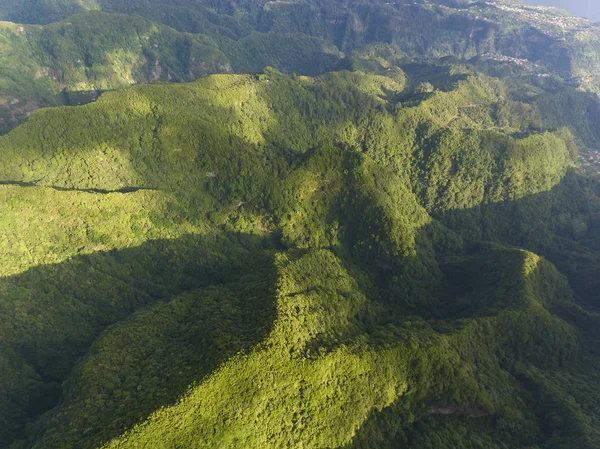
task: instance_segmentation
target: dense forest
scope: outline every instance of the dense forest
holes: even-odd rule
[[[140,0],[123,2],[119,0],[0,0],[0,28],[0,133],[5,133],[40,107],[56,105],[76,105],[94,101],[103,92],[141,83],[191,81],[201,76],[214,73],[255,73],[270,65],[285,73],[314,76],[330,71],[345,57],[370,45],[387,45],[385,58],[395,63],[427,58],[454,57],[474,63],[501,63],[523,69],[550,82],[561,82],[592,92],[600,92],[600,28],[589,21],[571,16],[557,9],[527,6],[511,0],[480,2],[465,0],[448,0],[389,2],[381,0],[301,0],[293,1],[239,0]]]
[[[328,448],[501,449],[592,449],[600,447],[600,191],[594,158],[600,147],[596,27],[555,9],[527,7],[516,2],[422,1],[406,2],[307,0],[295,2],[227,1],[0,0],[0,54],[0,110],[5,132],[0,141],[0,447],[8,449],[251,448],[280,447]]]

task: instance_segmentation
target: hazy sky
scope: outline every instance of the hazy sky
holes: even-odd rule
[[[521,0],[525,3],[540,5],[555,6],[567,10],[576,15],[586,17],[592,20],[600,22],[600,0]]]

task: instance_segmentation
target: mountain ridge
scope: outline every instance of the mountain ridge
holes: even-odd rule
[[[3,102],[5,129],[10,129],[35,107],[56,104],[75,104],[96,99],[98,91],[123,87],[134,83],[160,80],[187,81],[208,73],[228,72],[247,73],[260,71],[264,66],[273,66],[281,71],[314,76],[332,69],[337,61],[369,44],[386,43],[409,59],[453,56],[467,60],[477,57],[520,65],[538,76],[552,76],[585,89],[597,92],[600,42],[600,29],[587,21],[540,7],[526,7],[517,2],[502,3],[474,2],[462,7],[433,3],[338,2],[329,0],[320,2],[303,1],[290,4],[278,2],[234,2],[219,6],[207,1],[177,6],[185,9],[185,15],[158,12],[172,5],[150,8],[145,2],[123,5],[108,1],[88,5],[91,10],[70,20],[72,8],[61,24],[46,25],[40,37],[26,26],[9,26],[13,31],[4,30],[5,54],[19,52],[27,57],[30,73],[24,77],[21,68],[12,68],[8,58],[3,76],[7,87],[0,91]],[[125,15],[100,15],[96,10],[100,5],[105,13],[135,13],[161,25]],[[150,32],[152,42],[146,41],[149,34],[135,30],[156,27],[160,30]],[[62,66],[48,62],[57,51],[53,61],[61,61]],[[33,7],[24,9],[30,13],[38,10]],[[133,37],[133,41],[124,39],[121,35]],[[62,46],[52,45],[58,39]],[[173,27],[180,34],[162,25]],[[28,44],[17,42],[28,39]],[[129,50],[116,52],[118,48]]]
[[[571,16],[509,2],[413,2],[409,5],[360,2],[181,1],[173,3],[93,1],[78,4],[95,10],[72,16],[75,3],[35,0],[25,4],[0,0],[0,14],[43,13],[62,22],[28,27],[4,23],[5,72],[18,103],[46,98],[46,104],[0,138],[0,447],[8,449],[178,447],[340,447],[591,449],[600,445],[599,333],[600,205],[598,174],[584,164],[599,146],[597,81],[572,78],[595,71],[595,26]],[[590,37],[573,60],[561,58],[581,32]],[[32,58],[26,68],[15,65],[19,47]],[[92,97],[68,89],[92,87]],[[49,66],[46,78],[35,73]]]
[[[469,72],[467,68],[449,66],[454,73],[467,72],[443,91],[423,92],[419,89],[400,101],[392,89],[401,94],[407,85],[420,86],[423,74],[413,74],[417,82],[411,80],[411,71],[404,77],[393,71],[388,76],[358,72],[332,72],[317,78],[295,77],[270,69],[256,75],[214,75],[189,84],[161,84],[136,87],[103,95],[97,102],[85,106],[40,110],[26,123],[0,139],[0,154],[3,158],[1,177],[22,182],[36,181],[37,187],[3,186],[14,191],[14,204],[21,204],[21,190],[33,199],[39,194],[65,196],[67,216],[77,217],[80,213],[87,229],[85,236],[77,232],[63,237],[64,256],[54,253],[68,264],[69,257],[77,256],[83,246],[95,258],[99,251],[109,251],[102,259],[116,270],[124,270],[117,249],[133,245],[136,253],[147,247],[158,261],[175,256],[178,261],[175,268],[185,270],[174,278],[184,280],[184,296],[179,300],[169,284],[160,288],[168,297],[142,296],[132,304],[146,298],[139,306],[123,304],[126,309],[114,317],[138,316],[139,338],[145,341],[144,322],[154,316],[169,315],[173,309],[166,305],[170,300],[187,310],[206,303],[198,298],[195,270],[206,270],[193,263],[190,257],[206,258],[202,254],[212,246],[202,235],[219,235],[225,232],[233,236],[224,239],[224,254],[218,258],[226,265],[232,263],[227,254],[248,254],[239,261],[250,269],[254,260],[260,260],[275,251],[275,259],[306,261],[290,272],[291,277],[299,276],[298,285],[291,283],[281,302],[273,305],[282,321],[274,321],[274,329],[291,325],[294,329],[273,334],[248,352],[248,357],[275,357],[261,352],[263,346],[279,352],[282,363],[270,368],[274,375],[287,376],[292,373],[308,381],[308,375],[296,370],[308,363],[301,361],[315,351],[316,362],[329,364],[318,354],[330,354],[343,369],[335,377],[360,360],[376,357],[373,362],[388,367],[378,375],[393,375],[396,358],[384,349],[385,358],[378,362],[378,347],[390,338],[390,342],[399,337],[385,336],[387,331],[410,317],[425,327],[423,337],[428,342],[428,333],[453,327],[451,316],[477,317],[486,309],[499,317],[512,315],[505,301],[508,291],[522,291],[523,305],[539,323],[541,335],[556,335],[548,338],[566,344],[564,355],[539,359],[539,369],[546,373],[548,365],[565,368],[569,363],[571,351],[586,359],[593,357],[583,342],[574,345],[574,324],[564,324],[562,315],[579,323],[594,317],[574,303],[568,287],[552,266],[542,269],[541,279],[553,279],[550,287],[542,280],[541,285],[527,284],[518,272],[529,272],[540,264],[538,256],[527,256],[525,265],[517,264],[514,272],[507,269],[525,253],[502,247],[478,248],[476,242],[481,238],[471,235],[472,230],[481,226],[476,215],[472,217],[465,211],[486,205],[491,211],[491,220],[502,223],[509,218],[503,210],[503,204],[540,197],[540,201],[532,200],[553,229],[560,229],[561,221],[552,215],[552,203],[542,199],[545,192],[557,191],[565,179],[578,176],[572,172],[573,159],[572,138],[567,131],[546,131],[540,123],[537,130],[522,132],[520,128],[529,129],[526,118],[537,121],[536,115],[526,108],[521,110],[522,118],[509,123],[508,128],[492,126],[501,118],[497,114],[498,105],[506,101],[501,80]],[[74,391],[65,390],[63,402],[46,415],[42,415],[30,432],[32,447],[96,447],[104,442],[119,447],[125,447],[141,438],[146,446],[156,441],[155,432],[167,436],[158,411],[147,424],[118,440],[108,443],[118,429],[108,430],[106,422],[115,420],[115,412],[110,407],[120,397],[130,397],[129,407],[120,409],[118,421],[128,427],[145,417],[143,412],[138,412],[156,401],[145,397],[158,386],[138,389],[133,384],[124,384],[116,379],[95,387],[74,387]],[[409,429],[416,416],[427,417],[431,409],[447,406],[482,409],[498,418],[532,430],[537,419],[547,419],[540,415],[518,418],[520,412],[515,415],[503,411],[499,418],[490,399],[463,402],[454,390],[457,386],[447,385],[435,398],[425,399],[434,391],[427,387],[409,403],[414,416],[405,421]],[[376,410],[389,409],[401,397],[385,393],[382,402],[372,402],[372,409],[363,410],[354,425],[340,429],[343,434],[320,432],[318,427],[307,433],[302,427],[292,426],[278,437],[282,441],[316,441],[315,445],[361,445],[358,430]],[[115,189],[130,185],[160,189],[127,194],[77,193],[84,198],[104,197],[114,216],[112,220],[102,219],[92,226],[86,216],[98,206],[88,200],[73,209],[68,206],[71,191],[48,192],[44,186],[60,186],[65,189]],[[508,228],[493,237],[487,224],[489,238],[509,244],[522,243],[546,252],[560,264],[564,259],[560,252],[561,248],[575,248],[575,236],[555,240],[556,230],[547,230],[540,245],[533,236],[538,235],[534,230],[529,243],[519,240],[528,234],[520,230],[515,239]],[[477,297],[490,297],[481,310],[470,309],[468,305],[481,301],[468,294],[461,300],[462,292],[460,271],[480,265],[485,260],[484,265],[502,266],[497,283],[475,287]],[[62,375],[49,378],[65,381],[68,372],[87,372],[77,382],[95,382],[99,366],[83,368],[84,359],[74,363],[95,337],[88,333],[86,338],[71,336],[70,356],[61,356]],[[42,349],[25,351],[23,361],[44,379],[48,379],[50,366],[41,362],[56,350],[46,345],[54,339],[48,338]],[[539,351],[545,340],[540,335],[528,346],[521,347],[516,341],[502,340],[506,353],[514,354],[501,363],[508,363],[521,351],[527,354],[528,363],[532,362],[532,352]],[[142,286],[151,279],[152,270],[141,265],[152,259],[139,255],[140,262],[134,262],[123,281]],[[223,439],[210,439],[211,430],[203,437],[194,433],[191,442],[206,437],[206,445],[217,444],[237,446],[240,440],[230,438],[231,428],[226,426],[220,430]],[[239,422],[239,430],[247,439],[245,444],[264,445],[268,434],[252,433],[252,426]],[[288,362],[288,339],[309,332],[308,341],[295,349]],[[587,207],[583,197],[575,202],[567,223],[585,220],[578,208]],[[332,283],[330,279],[348,279],[349,290],[343,294],[330,291]],[[154,239],[164,234],[173,236],[174,250],[165,251]],[[56,395],[56,382],[42,381],[37,394]],[[445,298],[440,289],[447,282],[458,282],[458,288],[450,298]],[[214,265],[202,278],[212,283],[221,277],[219,265]],[[238,370],[236,363],[246,365],[238,355],[226,362],[220,370]],[[89,306],[90,318],[80,317],[86,322],[100,312],[95,309],[101,303],[91,295]],[[354,387],[363,391],[362,396],[377,398],[380,393],[369,393],[368,384],[359,383],[360,375]],[[102,353],[104,357],[113,357],[120,346],[119,337]],[[184,434],[175,433],[164,442],[164,448],[179,444]],[[464,373],[452,378],[459,384],[464,382],[476,389],[474,380]],[[25,264],[14,280],[23,289],[20,278],[28,279],[30,269]],[[533,368],[528,365],[511,371],[530,379]],[[593,427],[584,431],[578,445],[593,441]],[[125,376],[135,366],[127,364],[110,375]],[[536,220],[524,216],[515,222],[524,227],[530,227]],[[348,316],[331,315],[329,311],[336,301],[341,301],[335,313],[347,310]],[[394,430],[398,438],[418,438],[407,430]],[[372,344],[375,352],[367,348],[361,350],[363,338],[375,338]],[[89,276],[76,265],[67,271],[74,276]],[[140,211],[132,213],[127,205],[130,201],[147,211],[140,216]],[[75,391],[90,391],[97,395],[83,401]],[[161,378],[145,379],[142,371],[136,378],[153,386]],[[426,383],[427,375],[413,372],[416,382]],[[221,376],[218,371],[201,381],[200,385],[212,385],[211,376]],[[187,417],[187,412],[175,412],[177,405],[163,412]],[[71,422],[72,432],[61,432],[63,422]],[[123,206],[112,206],[114,194],[121,197]],[[318,394],[310,409],[315,414],[319,408]],[[171,344],[157,333],[155,344]],[[345,306],[348,296],[358,301],[357,306]],[[54,239],[55,228],[49,228],[45,238]],[[310,301],[296,310],[292,305],[301,300]],[[188,373],[207,372],[201,364]],[[528,438],[544,438],[539,430],[532,433]],[[117,217],[129,217],[123,226],[117,224]],[[255,282],[249,271],[246,275],[249,287]],[[216,310],[217,315],[228,321],[224,313],[237,313]],[[577,182],[566,190],[567,197],[571,196]],[[108,318],[120,323],[128,329],[123,318]],[[61,289],[73,288],[65,278]],[[142,311],[145,307],[158,307],[156,312]],[[151,359],[160,367],[163,359],[159,357]],[[569,398],[568,394],[561,390],[556,397]],[[178,243],[182,235],[190,232],[191,236]],[[194,399],[182,399],[181,408],[187,401],[196,404]],[[573,419],[578,423],[582,412],[577,412]],[[265,423],[265,430],[280,426]],[[547,307],[556,309],[559,317],[548,311]],[[463,225],[456,215],[460,215],[469,225]],[[40,262],[32,258],[30,267],[34,267]],[[74,377],[62,386],[69,389]],[[456,119],[457,112],[463,110],[464,117]],[[186,274],[189,265],[199,267]],[[38,307],[29,299],[26,307]],[[339,418],[323,418],[323,424]],[[376,426],[383,425],[378,418],[373,418]],[[465,340],[466,348],[477,343]],[[13,389],[32,388],[16,384]],[[496,358],[489,361],[498,370]],[[315,277],[317,272],[326,277],[321,280]],[[227,342],[229,334],[218,334]],[[50,290],[46,295],[53,297],[57,293]],[[65,218],[60,218],[56,226],[60,227]],[[279,288],[287,282],[279,278]],[[119,294],[114,292],[112,301],[116,301]],[[487,349],[479,348],[482,358]],[[182,253],[181,244],[190,249]],[[521,437],[525,438],[528,431],[522,430]],[[510,123],[519,127],[512,132]],[[54,259],[48,267],[57,267]],[[340,385],[335,391],[346,392]],[[557,299],[552,299],[556,292],[561,292]],[[361,336],[365,331],[374,337]],[[160,276],[152,285],[162,282]],[[232,373],[224,378],[237,378]],[[240,376],[235,382],[245,383]],[[557,195],[556,204],[563,204]],[[401,375],[402,371],[398,371],[391,377]],[[42,215],[32,220],[44,220]],[[81,422],[77,417],[89,417]],[[589,291],[578,289],[587,296]],[[16,409],[7,405],[4,410]],[[18,261],[18,252],[12,251]],[[124,339],[130,332],[124,330]],[[504,286],[496,293],[499,284]],[[248,235],[241,238],[235,234]],[[265,288],[257,286],[259,292]]]

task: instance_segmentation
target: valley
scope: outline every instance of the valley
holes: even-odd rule
[[[528,7],[517,2],[421,1],[406,2],[307,0],[292,2],[187,0],[160,2],[0,0],[0,100],[0,175],[0,447],[8,449],[250,448],[254,447],[468,449],[593,449],[600,445],[599,323],[600,213],[599,167],[598,29],[592,23],[553,9]]]

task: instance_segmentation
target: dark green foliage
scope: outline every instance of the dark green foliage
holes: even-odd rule
[[[223,282],[242,268],[248,250],[238,246],[236,240],[216,239],[215,243],[187,238],[178,241],[158,241],[128,251],[101,253],[72,260],[64,265],[50,265],[32,269],[20,276],[4,278],[2,312],[2,357],[4,366],[3,389],[7,394],[1,405],[2,417],[25,415],[35,417],[55,405],[59,395],[60,385],[76,360],[99,333],[110,324],[120,320],[140,308],[184,291],[215,282]],[[3,426],[4,438],[11,435],[11,429],[21,421],[12,419]],[[227,262],[228,246],[239,254]],[[211,244],[215,246],[211,256],[206,250]]]
[[[7,129],[42,105],[93,103],[82,107],[40,110],[0,141],[0,442],[2,448],[354,447],[587,449],[600,446],[598,369],[600,236],[597,181],[575,172],[578,152],[598,148],[598,99],[574,88],[597,89],[597,31],[585,21],[504,3],[442,1],[396,4],[380,1],[137,1],[0,0],[2,18],[47,26],[0,24],[0,123]],[[138,83],[190,80],[211,72],[259,72],[206,77],[190,84],[157,84],[107,92]]]
[[[308,75],[319,75],[332,69],[341,57],[339,50],[333,45],[324,40],[301,34],[264,33],[253,33],[235,41],[230,39],[222,39],[218,40],[221,50],[230,57],[232,69],[237,73],[253,73],[261,71],[265,66],[273,66],[282,71],[289,73],[296,73]]]
[[[579,268],[597,258],[595,181],[583,179],[572,170],[577,144],[592,137],[539,104],[517,101],[501,80],[475,73],[471,68],[441,62],[388,71],[380,61],[375,73],[364,73],[379,54],[367,51],[343,70],[315,78],[289,76],[269,68],[256,75],[216,75],[186,85],[158,84],[104,94],[97,102],[81,107],[42,110],[0,140],[0,178],[4,183],[0,227],[3,273],[1,292],[3,391],[0,406],[2,441],[10,448],[179,447],[251,447],[307,445],[313,447],[495,447],[584,448],[598,445],[596,369],[597,318],[596,262],[586,271]],[[548,260],[515,246],[542,253],[568,275],[565,279]],[[547,101],[562,101],[563,93],[546,91]],[[434,91],[413,92],[418,83],[430,83]]]
[[[85,358],[70,375],[64,399],[69,405],[54,413],[47,414],[37,426],[51,429],[37,446],[70,445],[74,447],[94,447],[94,443],[110,437],[130,427],[159,407],[173,402],[188,389],[189,385],[198,382],[221,363],[238,352],[248,350],[268,335],[274,314],[271,301],[275,279],[272,261],[267,257],[259,256],[242,276],[232,271],[230,279],[222,283],[172,296],[122,322],[106,331],[89,350]],[[80,434],[82,428],[92,437],[84,443]],[[73,426],[65,433],[62,429],[63,422],[73,422]],[[121,347],[123,351],[115,352],[114,347]]]
[[[446,63],[470,60],[480,68],[493,74],[527,79],[527,86],[517,82],[521,101],[541,92],[539,88],[577,87],[598,93],[600,33],[590,22],[553,11],[502,3],[471,2],[467,8],[460,2],[441,1],[392,3],[381,0],[303,0],[295,2],[271,2],[264,0],[232,0],[225,2],[210,0],[138,0],[125,2],[118,0],[1,0],[0,19],[45,26],[0,23],[0,132],[5,132],[24,120],[32,110],[42,106],[79,103],[95,99],[101,91],[160,80],[190,80],[209,73],[235,72],[242,73],[256,72],[268,65],[289,73],[317,75],[336,67],[354,70],[375,71],[415,59],[445,57]],[[498,110],[502,124],[510,122],[513,110],[509,105]]]

